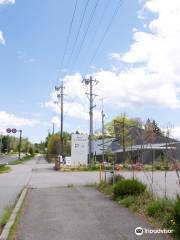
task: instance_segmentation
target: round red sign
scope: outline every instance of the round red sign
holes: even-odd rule
[[[6,131],[7,133],[11,133],[11,129],[9,128],[7,128]]]
[[[16,133],[17,131],[14,127],[12,130],[12,133]]]

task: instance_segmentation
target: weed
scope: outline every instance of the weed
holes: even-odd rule
[[[114,196],[116,199],[119,196],[133,195],[137,195],[145,191],[146,187],[144,184],[135,179],[134,180],[132,179],[124,179],[116,183],[113,190]]]

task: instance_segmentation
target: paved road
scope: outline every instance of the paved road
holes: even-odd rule
[[[14,155],[16,156],[0,156],[0,164],[4,164],[9,163],[15,160],[18,160],[18,155]]]
[[[29,161],[24,164],[11,166],[12,171],[8,173],[0,174],[0,219],[6,207],[13,204],[17,196],[23,188],[25,186],[36,188],[42,187],[46,188],[47,187],[51,187],[66,186],[70,184],[83,185],[97,182],[99,177],[97,172],[74,172],[63,173],[57,172],[53,170],[53,164],[49,164],[41,157],[35,157],[33,160]]]
[[[50,188],[38,188],[29,190],[25,203],[26,207],[21,219],[19,228],[17,232],[16,240],[51,240],[49,239],[58,240],[132,240],[141,239],[145,240],[166,239],[165,235],[155,234],[145,234],[140,237],[135,235],[134,231],[136,227],[140,227],[148,229],[154,229],[144,219],[134,214],[127,209],[110,200],[101,193],[95,189],[90,187],[52,187]]]
[[[30,178],[32,174],[32,170],[33,166],[35,166],[37,158],[35,158],[35,159],[29,162],[28,163],[28,164],[17,165],[11,166],[12,169],[13,170],[8,173],[0,174],[0,219],[5,209],[5,208],[13,204],[17,196],[23,188],[26,184],[27,185]]]

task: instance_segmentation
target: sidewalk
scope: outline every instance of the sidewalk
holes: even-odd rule
[[[136,236],[134,232],[135,228],[138,227],[152,229],[152,226],[147,223],[140,217],[134,214],[127,209],[108,199],[101,193],[95,189],[90,187],[53,187],[49,188],[30,189],[26,198],[25,205],[25,210],[21,218],[16,240],[75,240],[130,240],[141,239],[145,240],[166,239],[165,235],[156,234],[144,234],[141,236]]]

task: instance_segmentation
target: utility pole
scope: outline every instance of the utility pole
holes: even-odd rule
[[[61,114],[61,124],[60,131],[61,143],[60,147],[61,145],[61,153],[62,157],[64,155],[63,144],[63,104],[64,90],[64,86],[63,81],[62,81],[60,86],[56,86],[55,89],[57,92],[58,104],[60,104]]]
[[[22,135],[22,130],[19,130],[20,134],[19,143],[19,161],[21,158],[21,149]]]
[[[102,109],[101,113],[102,121],[102,162],[104,162],[105,158],[104,159],[105,147],[104,141],[105,139],[104,140],[105,136],[104,128],[105,130],[104,123],[104,118],[105,116],[104,111],[104,107],[103,98],[101,99],[102,103]]]
[[[104,167],[105,181],[106,184],[106,170],[105,155],[105,140],[104,142],[105,138],[105,133],[104,128],[105,130],[104,123],[104,116],[105,118],[104,109],[104,105],[103,98],[101,99],[102,103],[102,109],[101,113],[102,121],[102,160]]]
[[[52,127],[52,133],[54,136],[55,125],[54,121],[52,124],[53,129]]]
[[[126,149],[125,142],[125,118],[123,115],[122,126],[122,138],[123,152],[123,161],[125,164],[125,153]]]
[[[87,97],[88,95],[89,103],[89,115],[90,119],[89,134],[89,155],[88,162],[90,165],[94,162],[93,161],[94,154],[93,149],[94,151],[93,146],[93,109],[97,106],[93,104],[94,100],[94,99],[97,95],[93,93],[93,86],[98,84],[98,82],[97,80],[92,78],[92,76],[91,75],[89,79],[84,78],[82,82],[86,84],[84,85],[89,85],[89,93],[86,93]]]

